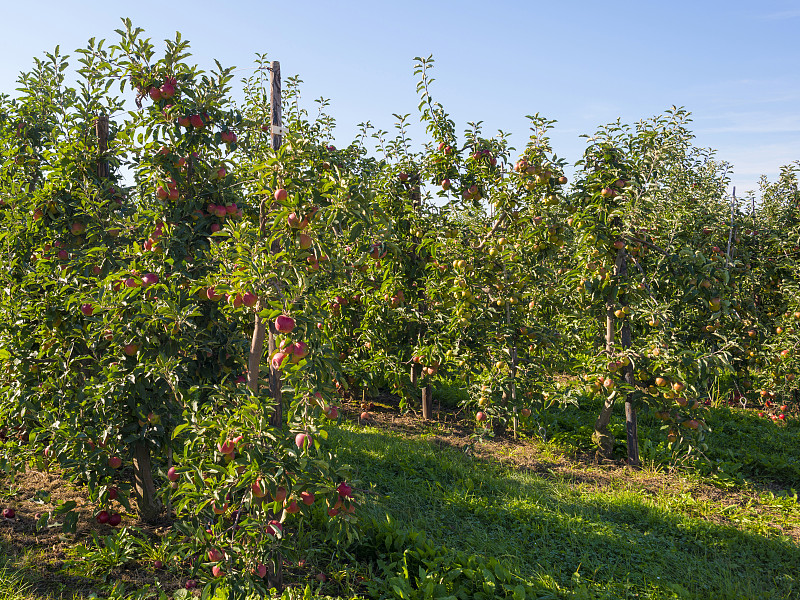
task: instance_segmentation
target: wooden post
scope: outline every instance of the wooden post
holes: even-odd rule
[[[433,394],[431,385],[427,384],[421,391],[421,403],[423,420],[433,420]],[[417,212],[421,209],[421,198],[420,175],[416,172],[412,177],[413,187],[411,193],[411,197],[412,205]],[[411,373],[411,377],[412,385],[416,386],[418,379],[418,373],[417,366],[412,362]],[[419,305],[420,315],[424,314],[427,310],[423,299]]]
[[[638,441],[637,416],[636,410],[631,401],[631,393],[626,394],[625,403],[626,433],[628,466],[634,469],[639,469],[641,465],[639,454]],[[615,273],[622,278],[627,277],[627,258],[625,248],[620,248],[618,252],[615,268]],[[631,330],[629,320],[625,319],[622,325],[620,334],[622,350],[630,349],[632,345]],[[629,362],[623,367],[623,378],[626,384],[634,386],[633,364]]]
[[[248,386],[254,394],[259,393],[260,366],[265,340],[268,347],[268,354],[272,355],[276,348],[276,343],[275,339],[276,331],[273,324],[268,324],[257,314],[265,307],[263,302],[260,298],[257,304],[254,328],[248,360]],[[270,71],[271,102],[270,111],[271,133],[271,146],[273,150],[279,149],[282,143],[281,80],[279,61],[272,61]],[[275,403],[275,410],[271,418],[271,425],[275,427],[283,427],[283,413],[280,371],[269,364],[269,392]],[[259,220],[262,238],[266,236],[266,214],[269,208],[266,201],[262,201]]]
[[[270,74],[271,98],[270,114],[271,118],[271,145],[273,150],[278,150],[282,143],[282,120],[280,63],[272,60]],[[270,392],[275,404],[275,411],[272,417],[272,425],[278,427],[282,426],[283,420],[283,413],[280,371],[270,364]],[[268,349],[270,356],[275,351],[276,345],[274,324],[270,324],[269,331]]]
[[[596,456],[598,463],[602,460],[611,458],[613,451],[615,440],[608,427],[613,410],[614,400],[612,395],[606,398],[604,405],[596,421],[592,438],[594,442],[598,447]],[[607,302],[606,309],[606,353],[610,358],[614,350],[615,322],[613,307],[614,306]]]

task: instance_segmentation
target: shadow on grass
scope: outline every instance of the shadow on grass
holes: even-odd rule
[[[430,541],[458,550],[504,559],[523,577],[538,581],[551,581],[559,590],[586,593],[598,598],[800,598],[800,549],[788,539],[760,536],[685,515],[665,512],[644,495],[626,491],[581,493],[566,483],[552,482],[530,473],[518,472],[427,441],[409,439],[373,430],[341,430],[331,436],[341,459],[353,466],[364,485],[371,485],[380,498],[373,509],[377,518],[383,510],[404,526],[425,531]]]

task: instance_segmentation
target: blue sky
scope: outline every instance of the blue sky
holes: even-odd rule
[[[357,123],[368,120],[381,129],[393,130],[393,113],[415,113],[417,104],[413,57],[434,55],[434,93],[463,131],[468,121],[483,120],[486,135],[501,130],[512,133],[512,145],[522,149],[528,137],[526,114],[539,113],[558,122],[552,136],[555,152],[571,163],[580,158],[585,142],[579,136],[620,117],[625,123],[659,114],[675,104],[692,111],[697,145],[717,149],[718,157],[733,163],[737,195],[754,188],[761,173],[774,178],[780,166],[800,159],[800,44],[796,42],[800,25],[800,1],[569,1],[408,1],[402,2],[323,1],[131,2],[13,2],[4,7],[4,30],[0,40],[0,92],[12,93],[18,72],[30,68],[33,58],[59,45],[65,53],[83,46],[90,37],[115,39],[121,16],[128,16],[155,41],[174,36],[176,30],[192,42],[194,60],[202,67],[210,67],[214,58],[226,65],[237,65],[245,76],[256,52],[266,52],[271,59],[280,60],[284,77],[297,73],[304,80],[303,95],[311,108],[313,98],[331,99],[330,113],[338,120],[337,141],[343,145],[355,136]],[[414,138],[423,141],[420,128]]]

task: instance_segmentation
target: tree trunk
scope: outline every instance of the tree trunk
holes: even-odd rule
[[[608,427],[613,410],[614,400],[614,394],[610,394],[606,399],[603,407],[596,421],[592,438],[593,442],[598,446],[596,457],[597,462],[610,459],[612,457],[615,440],[609,431]],[[614,322],[613,306],[609,303],[606,307],[606,352],[610,357],[613,352],[614,342]]]
[[[134,487],[140,519],[146,523],[153,524],[158,520],[162,512],[162,506],[156,495],[156,489],[153,481],[149,449],[143,441],[137,441],[133,445]]]

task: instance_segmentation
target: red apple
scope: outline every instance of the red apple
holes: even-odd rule
[[[281,522],[276,520],[271,520],[268,525],[266,529],[267,533],[274,536],[278,534],[278,532],[283,533],[283,526]]]
[[[300,449],[311,445],[312,441],[311,436],[301,432],[297,434],[295,438],[295,442],[296,446]]]
[[[300,249],[305,250],[311,248],[313,242],[312,237],[305,233],[301,233],[299,236],[299,243]]]
[[[258,480],[251,485],[251,490],[254,497],[258,498],[262,498],[266,496],[266,491],[262,488],[260,480]]]
[[[242,296],[242,300],[243,304],[247,307],[254,307],[257,302],[257,296],[253,293],[248,291]]]
[[[213,566],[212,567],[212,575],[215,577],[221,577],[225,575],[225,572],[223,567],[219,565],[215,565]]]
[[[164,83],[160,89],[160,93],[161,97],[165,99],[169,99],[173,97],[175,93],[175,89],[172,84],[168,83]]]
[[[487,416],[484,412],[480,411],[476,413],[476,421],[481,422],[482,422],[487,420]]]
[[[288,493],[285,487],[281,486],[277,488],[274,501],[282,505],[285,501],[287,497]]]
[[[151,87],[149,91],[149,97],[154,101],[160,101],[162,98],[162,94],[159,88],[155,87]]]
[[[115,487],[109,487],[108,490],[108,497],[110,501],[115,501],[119,496],[119,492],[117,488]]]
[[[199,115],[191,115],[189,118],[190,124],[194,127],[198,129],[202,128],[204,127],[204,123],[203,118]]]
[[[287,360],[291,360],[289,353],[279,351],[273,355],[272,359],[271,364],[274,369],[281,369],[284,367]]]
[[[264,578],[267,574],[267,567],[263,563],[260,563],[256,566],[255,570],[255,574],[262,578]]]
[[[212,548],[212,549],[208,551],[208,560],[211,562],[217,562],[223,560],[224,556],[223,552],[216,548]]]
[[[175,467],[173,466],[168,469],[167,474],[168,480],[172,482],[175,482],[179,480],[180,476]]]
[[[313,504],[315,500],[314,494],[306,491],[304,491],[299,494],[303,503],[309,506]]]
[[[276,318],[274,325],[277,331],[283,333],[291,333],[295,326],[295,321],[290,317],[286,315],[281,315]]]
[[[88,303],[81,305],[81,312],[86,316],[90,316],[93,314],[94,308],[92,304]]]
[[[154,285],[159,282],[159,278],[157,274],[151,273],[147,273],[142,276],[142,283],[144,287],[149,287],[150,285]]]
[[[131,357],[135,356],[138,352],[138,345],[131,343],[124,345],[123,350],[124,354]]]
[[[121,515],[117,513],[112,513],[109,517],[108,523],[110,526],[115,527],[121,523]]]
[[[351,486],[345,482],[341,482],[337,487],[336,490],[340,497],[348,498],[352,497],[352,491],[353,491]]]
[[[105,510],[101,510],[96,516],[96,521],[101,524],[105,524],[109,522],[110,516],[110,514]]]
[[[282,188],[278,188],[274,193],[274,199],[278,202],[284,202],[288,198],[288,194],[286,190]]]
[[[115,470],[120,468],[122,464],[122,459],[117,456],[113,456],[108,459],[108,466]]]

